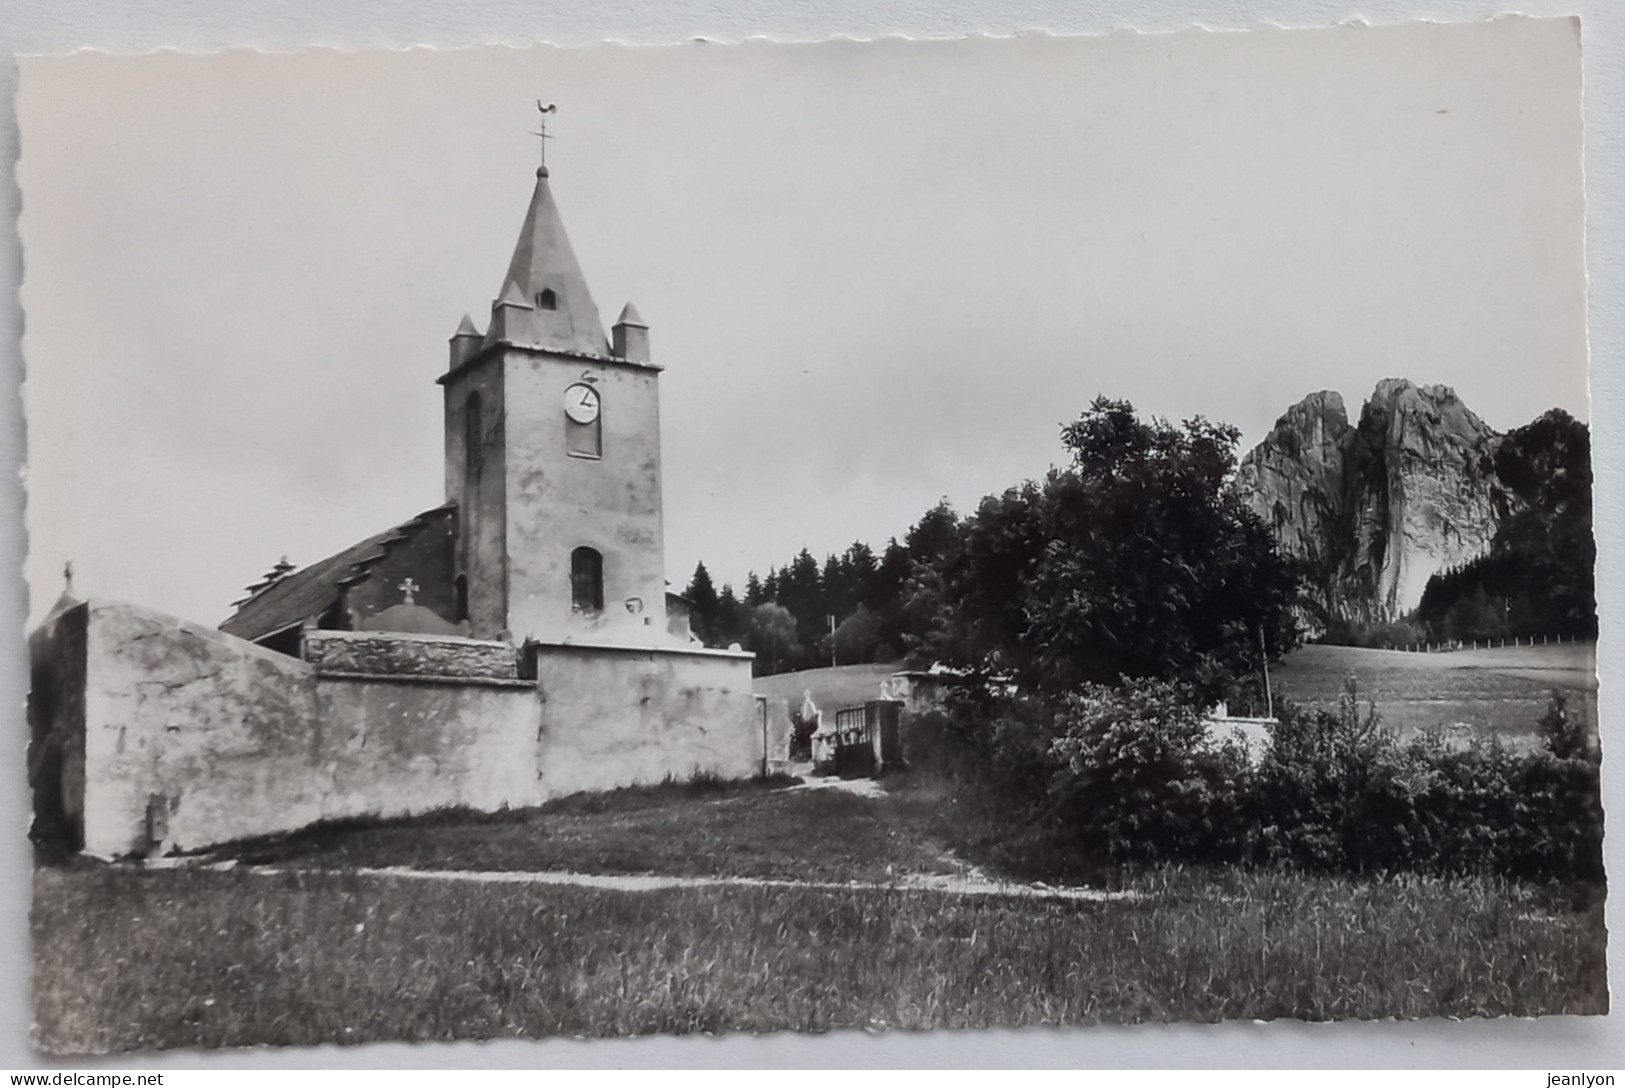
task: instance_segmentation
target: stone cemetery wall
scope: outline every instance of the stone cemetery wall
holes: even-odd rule
[[[56,752],[55,766],[41,771],[84,850],[102,856],[190,850],[234,839],[291,830],[322,820],[366,815],[397,816],[459,805],[482,810],[531,805],[562,794],[707,774],[742,778],[761,771],[763,733],[750,688],[750,655],[718,651],[559,646],[532,647],[537,679],[519,679],[516,654],[506,643],[371,632],[307,632],[308,661],[297,660],[216,631],[123,604],[93,600],[56,618],[32,638],[35,684],[30,711],[37,753]]]
[[[183,848],[307,824],[323,816],[328,779],[323,772],[315,721],[316,685],[314,670],[301,662],[210,629],[115,602],[88,601],[83,733],[83,849],[109,857],[145,850],[149,839]]]
[[[548,644],[536,648],[536,673],[542,708],[538,769],[548,795],[690,778],[699,773],[739,779],[760,773],[762,753],[760,727],[751,687],[750,654],[706,649],[660,649]]]

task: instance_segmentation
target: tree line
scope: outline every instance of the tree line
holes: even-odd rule
[[[1506,497],[1504,511],[1487,555],[1435,575],[1426,586],[1415,619],[1428,638],[1467,640],[1537,636],[1597,636],[1594,572],[1596,551],[1592,528],[1592,477],[1589,428],[1560,409],[1552,409],[1529,424],[1508,433],[1495,451],[1493,466]]]
[[[756,673],[763,675],[828,665],[898,661],[916,639],[907,604],[912,594],[915,567],[929,562],[933,538],[958,521],[946,499],[917,522],[900,541],[893,537],[879,555],[865,542],[853,542],[843,553],[827,555],[821,563],[805,548],[783,566],[770,566],[765,577],[750,571],[741,597],[729,583],[717,589],[703,561],[698,564],[683,594],[691,606],[691,630],[709,646],[724,647],[736,643],[756,653]]]
[[[740,645],[756,652],[759,673],[903,658],[922,664],[941,662],[970,674],[1009,676],[1034,690],[1057,691],[1082,683],[1114,683],[1125,678],[1178,678],[1208,697],[1219,697],[1298,642],[1291,609],[1298,596],[1299,570],[1279,552],[1268,528],[1228,492],[1240,433],[1232,426],[1197,418],[1178,423],[1138,417],[1130,403],[1101,397],[1060,433],[1068,463],[982,500],[974,512],[960,517],[945,499],[923,514],[900,540],[893,538],[879,554],[860,541],[820,562],[806,550],[762,576],[751,572],[741,597],[727,584],[718,592],[702,562],[686,589],[693,630],[710,646]]]

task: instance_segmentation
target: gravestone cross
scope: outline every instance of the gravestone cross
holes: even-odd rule
[[[415,605],[414,593],[419,587],[412,578],[408,577],[397,587],[402,590],[404,595],[403,604],[408,605]]]

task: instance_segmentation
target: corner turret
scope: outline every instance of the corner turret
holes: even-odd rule
[[[483,336],[474,324],[470,315],[465,314],[455,333],[449,342],[450,348],[450,369],[455,369],[464,363],[481,349]]]
[[[646,363],[650,360],[648,327],[644,322],[633,304],[629,301],[625,306],[612,330],[612,355],[633,362]]]

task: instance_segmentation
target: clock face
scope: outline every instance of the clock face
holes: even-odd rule
[[[564,402],[567,418],[578,424],[591,424],[598,419],[600,411],[600,398],[598,392],[590,385],[578,383],[572,385],[565,391]]]

